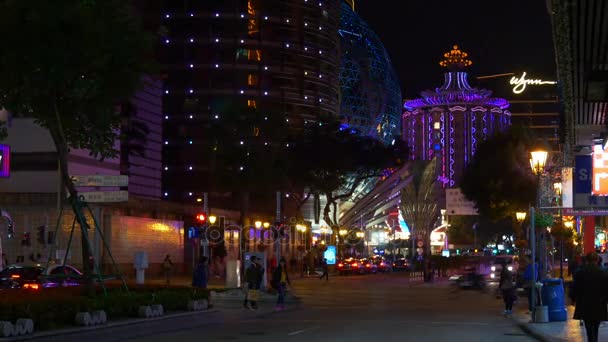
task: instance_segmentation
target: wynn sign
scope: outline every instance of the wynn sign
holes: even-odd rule
[[[510,83],[513,87],[512,91],[516,94],[520,94],[524,92],[524,91],[528,85],[538,85],[557,84],[557,81],[546,81],[538,79],[526,79],[526,72],[523,72],[520,78],[514,76],[510,79]]]

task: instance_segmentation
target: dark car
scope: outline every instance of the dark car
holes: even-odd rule
[[[338,262],[337,267],[338,273],[339,275],[352,274],[361,274],[362,272],[362,267],[359,260],[354,258],[348,258]]]
[[[411,266],[411,264],[409,260],[405,258],[399,258],[394,261],[392,267],[394,271],[406,271],[410,270]]]
[[[387,272],[391,271],[392,268],[390,262],[385,258],[381,256],[374,256],[373,258],[372,256],[372,261],[376,266],[378,272]]]
[[[378,272],[378,267],[379,266],[374,263],[373,259],[369,259],[363,258],[365,259],[360,259],[359,265],[360,264],[361,265],[360,269],[360,273],[362,274],[366,274],[366,273],[370,274],[374,274]]]
[[[52,265],[47,268],[40,264],[33,265],[13,265],[6,267],[0,274],[0,288],[8,288],[29,289],[38,290],[44,288],[72,286],[79,286],[83,284],[83,280],[82,273],[73,266],[65,265]]]

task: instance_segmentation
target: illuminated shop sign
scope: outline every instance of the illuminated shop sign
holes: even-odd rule
[[[0,144],[0,178],[8,178],[10,175],[10,146],[6,145]]]
[[[608,195],[608,154],[603,149],[602,145],[595,145],[593,155],[592,188],[592,194],[595,195],[604,196]]]
[[[519,94],[523,93],[528,85],[541,85],[556,84],[556,81],[548,81],[537,79],[526,79],[526,72],[523,72],[520,77],[512,76],[509,83],[513,86],[512,92],[516,94]]]

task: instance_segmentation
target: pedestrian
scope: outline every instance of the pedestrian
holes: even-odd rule
[[[326,281],[328,281],[328,267],[327,260],[328,259],[324,258],[323,259],[321,262],[322,274],[320,277],[320,279],[326,278]]]
[[[607,304],[608,302],[608,295],[605,290],[608,286],[608,275],[598,267],[598,260],[599,256],[594,251],[586,255],[586,262],[582,269],[576,273],[573,278],[573,284],[570,296],[575,305],[574,319],[583,320],[587,336],[589,342],[598,342],[600,322],[608,320]]]
[[[172,272],[173,264],[169,254],[167,254],[163,262],[163,265],[162,265],[165,277],[166,283],[168,285],[170,284],[171,270]]]
[[[193,277],[192,286],[194,287],[206,289],[208,284],[208,259],[206,256],[202,256],[197,266],[197,267],[193,273]]]
[[[247,284],[247,290],[243,304],[244,308],[252,310],[258,310],[257,302],[259,298],[259,291],[261,283],[263,279],[264,269],[260,264],[260,260],[255,256],[251,256],[250,260],[251,262],[250,266],[247,269],[245,275],[245,280]]]
[[[539,279],[538,278],[539,271],[537,262],[529,262],[525,270],[524,275],[524,289],[528,298],[528,311],[531,313],[533,309],[532,306],[532,297],[531,295],[533,290],[536,291],[536,284],[534,284],[533,276],[534,272],[536,275],[535,279]],[[539,302],[539,296],[536,296],[536,300],[535,307]]]
[[[502,292],[502,296],[505,306],[504,315],[511,315],[512,313],[513,304],[516,298],[515,292],[515,288],[513,282],[513,275],[511,271],[505,266],[502,270],[500,275],[499,288]]]
[[[285,258],[281,258],[278,266],[273,273],[272,282],[273,287],[278,291],[278,297],[277,301],[276,310],[281,310],[285,309],[284,302],[287,285],[291,286],[287,268],[287,263]]]

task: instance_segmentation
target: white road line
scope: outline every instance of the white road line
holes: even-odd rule
[[[307,329],[299,330],[289,333],[288,332],[288,336],[292,336],[308,331],[315,329],[319,328],[318,327],[318,326],[316,327],[312,327]]]

